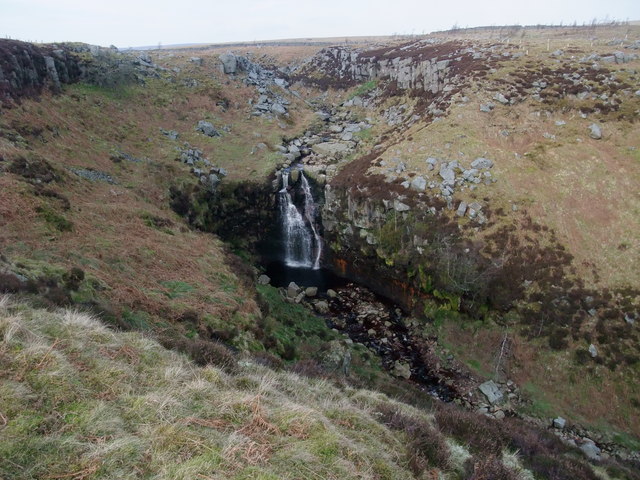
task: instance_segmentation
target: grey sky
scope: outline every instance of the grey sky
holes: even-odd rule
[[[0,0],[0,36],[38,42],[78,41],[107,46],[112,44],[121,47],[164,44],[204,43],[292,38],[406,34],[448,29],[455,24],[461,27],[470,26],[515,24],[588,23],[593,19],[640,20],[640,0],[537,0],[533,1],[495,0],[482,2],[471,0],[325,0],[321,1],[265,0],[153,0],[105,0],[98,2],[87,0]]]

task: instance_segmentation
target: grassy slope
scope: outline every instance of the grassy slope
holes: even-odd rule
[[[460,417],[451,409],[429,413],[391,400],[381,394],[365,390],[337,388],[323,380],[312,380],[286,372],[276,372],[246,361],[220,366],[198,367],[139,333],[114,333],[89,316],[76,312],[39,310],[0,296],[0,358],[4,366],[0,376],[0,476],[8,480],[55,478],[286,479],[314,478],[337,479],[483,478],[530,479],[532,474],[521,466],[522,460],[531,461],[537,472],[559,472],[554,478],[596,478],[573,451],[544,435],[527,433],[516,423],[502,430],[499,423],[468,414]],[[517,448],[527,448],[526,459],[516,453]],[[468,443],[474,456],[458,442]]]

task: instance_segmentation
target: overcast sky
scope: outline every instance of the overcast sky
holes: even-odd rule
[[[318,1],[292,0],[75,0],[0,0],[0,36],[35,42],[77,41],[106,46],[115,45],[121,48],[137,46],[265,40],[270,39],[425,33],[457,26],[554,24],[589,23],[594,19],[640,20],[640,0],[489,0],[484,2],[473,0],[325,0]]]

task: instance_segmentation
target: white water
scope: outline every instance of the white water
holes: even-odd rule
[[[313,267],[315,269],[320,269],[320,260],[322,252],[322,240],[317,230],[315,223],[315,204],[309,184],[302,171],[300,173],[300,179],[305,198],[304,209],[305,217],[307,220],[313,234],[315,243],[315,253]]]
[[[285,245],[284,258],[285,264],[290,267],[298,267],[319,269],[322,250],[322,243],[315,224],[315,205],[311,190],[307,180],[300,170],[301,192],[304,198],[304,203],[300,209],[294,204],[289,185],[289,172],[283,172],[282,177],[283,186],[279,193],[279,203],[282,225],[283,240]]]

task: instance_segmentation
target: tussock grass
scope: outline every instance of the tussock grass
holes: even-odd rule
[[[345,386],[340,388],[327,380],[304,378],[290,371],[275,371],[246,359],[237,360],[233,369],[196,365],[181,354],[168,350],[139,332],[115,332],[87,314],[69,310],[51,311],[33,308],[9,296],[0,296],[0,379],[0,477],[4,479],[136,479],[141,478],[202,479],[329,479],[500,478],[532,480],[527,464],[552,465],[551,446],[519,427],[512,439],[507,431],[511,428],[468,413],[455,413],[450,409],[428,412],[391,399],[382,393]],[[574,473],[590,471],[586,463],[571,459]],[[494,438],[484,441],[481,433]]]
[[[6,296],[0,298],[0,354],[3,364],[0,401],[0,476],[13,479],[53,478],[413,478],[403,458],[393,452],[402,449],[402,442],[374,419],[370,412],[326,381],[305,379],[289,372],[277,372],[244,361],[235,375],[212,366],[199,367],[137,332],[113,332],[88,315],[72,311],[49,312],[14,303]]]

